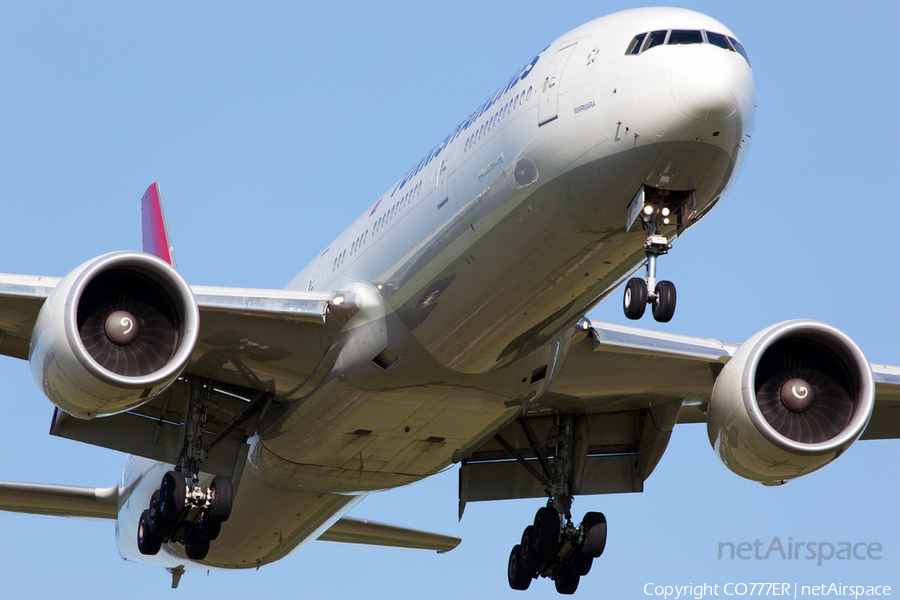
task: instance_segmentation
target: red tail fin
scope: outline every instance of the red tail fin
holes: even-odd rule
[[[158,182],[152,184],[147,190],[141,200],[143,245],[143,251],[153,255],[167,262],[173,267],[177,269],[172,242],[170,237]]]

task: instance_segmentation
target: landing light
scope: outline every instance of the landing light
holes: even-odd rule
[[[653,207],[650,205],[648,205],[644,207],[643,211],[645,215],[651,215],[653,212]]]
[[[662,215],[665,217],[669,215],[670,214],[670,210],[666,207],[665,206],[662,210]]]
[[[332,301],[335,306],[339,306],[343,304],[344,302],[344,297],[339,295],[334,297],[333,301]]]

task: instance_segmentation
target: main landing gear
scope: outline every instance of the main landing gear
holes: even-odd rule
[[[581,577],[587,575],[591,569],[594,560],[602,554],[606,544],[607,526],[603,513],[587,512],[579,526],[575,527],[569,515],[564,518],[553,506],[549,505],[538,510],[533,524],[525,528],[520,544],[513,547],[508,561],[508,579],[511,589],[526,590],[534,578],[548,577],[554,580],[557,593],[569,595],[576,591]],[[554,503],[552,497],[549,504]]]
[[[138,548],[143,555],[154,555],[158,553],[163,542],[174,542],[183,544],[187,557],[193,560],[203,560],[207,555],[211,542],[218,537],[223,522],[227,520],[232,510],[233,486],[231,478],[221,475],[214,477],[209,487],[204,489],[193,481],[189,484],[183,472],[171,471],[164,475],[159,488],[152,495],[148,509],[144,510],[140,518],[137,536]]]
[[[558,419],[556,437],[549,441],[555,445],[552,464],[548,459],[536,437],[526,419],[520,419],[520,423],[543,469],[543,478],[535,471],[550,496],[546,505],[537,511],[533,524],[525,528],[520,543],[513,547],[509,557],[507,574],[510,587],[516,590],[526,590],[534,578],[543,577],[553,578],[558,593],[570,595],[576,591],[581,577],[588,574],[595,558],[600,557],[606,547],[607,523],[603,513],[587,512],[577,528],[572,521],[571,508],[574,499],[570,492],[574,469],[574,420],[572,415],[561,415]]]
[[[199,435],[206,425],[206,408],[209,404],[210,386],[201,382],[192,381],[189,404],[185,419],[184,442],[181,461],[175,470],[167,472],[163,477],[159,487],[152,495],[148,507],[140,516],[137,533],[138,550],[145,555],[156,555],[164,542],[182,543],[188,559],[201,560],[207,556],[211,542],[218,537],[223,522],[227,521],[232,511],[234,492],[233,479],[223,475],[216,475],[205,490],[199,483],[200,465],[208,453]]]
[[[627,282],[624,295],[623,306],[626,317],[633,320],[640,319],[643,315],[647,304],[651,304],[654,319],[659,322],[669,322],[674,315],[676,302],[676,292],[674,284],[669,281],[656,281],[657,261],[658,257],[666,254],[671,247],[666,237],[661,235],[662,227],[669,224],[671,212],[669,208],[661,204],[646,204],[641,211],[641,216],[647,236],[645,247],[647,258],[646,278],[642,279],[637,277],[632,278]]]

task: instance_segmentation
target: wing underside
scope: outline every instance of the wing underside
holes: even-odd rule
[[[170,463],[177,463],[191,379],[204,381],[208,398],[208,431],[213,433],[209,457],[203,466],[208,472],[238,477],[248,448],[246,443],[264,407],[276,396],[286,400],[311,388],[324,373],[328,349],[345,322],[358,310],[353,294],[343,294],[338,304],[333,293],[195,286],[192,290],[201,315],[198,341],[182,377],[149,402],[121,414],[93,420],[78,420],[57,408],[50,429],[54,435]],[[60,278],[0,274],[0,354],[27,360],[32,332],[40,310]]]
[[[502,499],[546,497],[552,444],[561,415],[570,415],[575,432],[573,494],[594,494],[639,492],[661,458],[677,423],[706,423],[706,410],[716,378],[740,346],[734,343],[649,331],[631,327],[591,322],[586,335],[569,346],[564,363],[545,393],[525,415],[508,425],[461,463],[460,475],[460,516],[467,502]],[[860,439],[900,438],[900,367],[872,364],[876,400],[873,414]]]

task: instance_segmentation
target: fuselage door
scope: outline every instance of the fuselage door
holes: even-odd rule
[[[452,147],[448,147],[445,152],[445,156],[440,161],[438,167],[436,191],[437,191],[436,198],[437,208],[439,209],[449,202],[452,191],[452,187],[449,183],[455,166],[454,163],[455,143]]]
[[[558,111],[557,107],[559,87],[566,61],[577,44],[577,41],[557,51],[545,74],[545,78],[541,84],[538,112],[539,126],[549,123],[558,117]]]
[[[321,291],[321,285],[327,274],[328,263],[327,256],[329,253],[330,248],[328,248],[320,255],[312,271],[308,285],[308,291]]]

